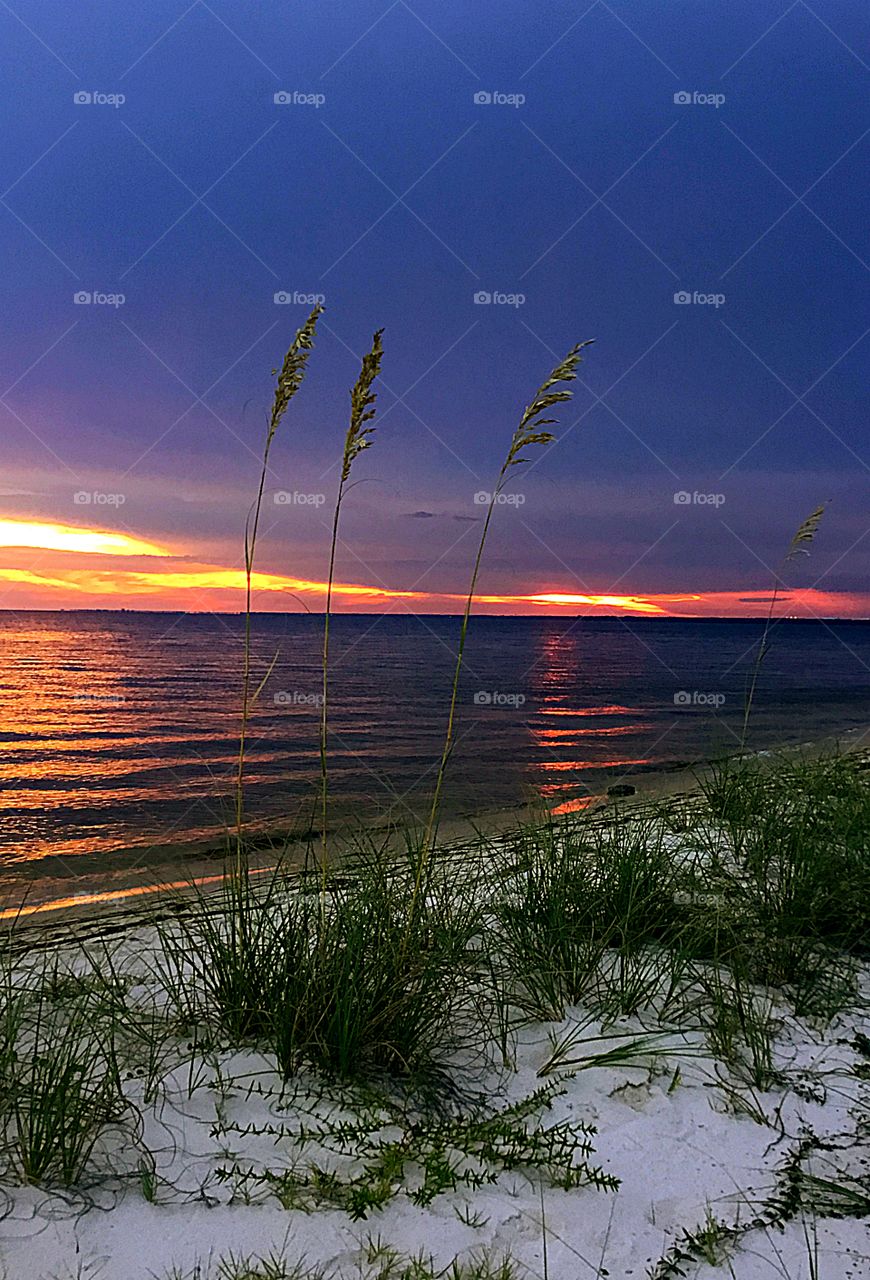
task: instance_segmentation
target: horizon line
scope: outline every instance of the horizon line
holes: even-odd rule
[[[740,622],[766,621],[768,614],[725,615],[673,614],[623,611],[610,613],[579,613],[571,616],[563,610],[558,613],[503,613],[483,612],[471,614],[474,619],[492,618],[528,621],[559,619],[574,621],[624,620],[629,617],[636,621],[691,622]],[[15,608],[0,606],[0,614],[44,613],[49,614],[119,613],[142,614],[172,614],[195,617],[246,617],[246,610],[194,609],[156,609],[125,606],[114,607],[65,607],[49,608],[36,606]],[[446,612],[418,614],[389,611],[379,613],[347,611],[332,611],[331,617],[378,618],[463,618],[463,612],[450,613]],[[816,617],[794,614],[774,615],[774,622],[791,621],[817,624],[834,622],[865,623],[870,622],[870,616],[826,615]],[[304,617],[325,618],[325,610],[251,610],[251,617]]]

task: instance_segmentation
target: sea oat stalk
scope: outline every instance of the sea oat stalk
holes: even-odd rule
[[[349,424],[345,439],[339,483],[333,517],[323,635],[321,722],[320,726],[322,875],[324,890],[327,874],[328,778],[327,741],[328,717],[328,670],[330,619],[340,512],[354,460],[365,449],[371,446],[375,428],[366,425],[375,415],[376,394],[371,388],[379,373],[383,353],[381,329],[374,333],[370,351],[363,357],[359,376],[351,392],[351,411]]]
[[[252,703],[262,687],[262,682],[252,698],[251,691],[251,630],[253,566],[262,505],[271,449],[275,436],[291,400],[301,387],[305,374],[308,357],[313,345],[317,321],[324,308],[318,304],[293,339],[280,370],[272,370],[277,379],[263,453],[257,494],[247,517],[245,531],[245,569],[246,585],[241,728],[236,780],[235,810],[237,854],[237,870],[240,874],[246,867],[243,833],[244,813],[244,772],[248,722]]]
[[[810,546],[814,540],[827,504],[824,503],[817,508],[802,522],[790,543],[779,572],[774,575],[774,583],[761,640],[757,652],[750,683],[745,702],[740,744],[741,751],[745,748],[748,730],[749,721],[761,665],[769,649],[769,637],[780,588],[783,584],[782,575],[786,566],[800,555],[808,555]]]
[[[457,698],[469,621],[485,546],[494,509],[511,473],[511,469],[527,461],[524,451],[532,446],[547,444],[554,440],[552,433],[542,429],[555,423],[556,419],[541,416],[555,405],[572,399],[572,391],[561,385],[576,380],[576,369],[582,358],[581,351],[594,340],[588,340],[574,346],[538,389],[532,401],[525,410],[515,431],[488,504],[464,609],[453,679],[446,733],[420,859],[411,911],[415,909],[426,869],[437,834],[438,821],[445,774],[453,746]]]

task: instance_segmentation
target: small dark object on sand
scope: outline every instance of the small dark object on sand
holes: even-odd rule
[[[615,784],[607,788],[607,795],[610,797],[621,797],[636,795],[636,789],[633,785],[627,784]]]

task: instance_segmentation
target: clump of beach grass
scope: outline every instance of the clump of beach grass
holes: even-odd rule
[[[257,1043],[273,1052],[285,1079],[311,1066],[334,1077],[386,1076],[414,1083],[427,1093],[461,1045],[473,1042],[480,1015],[474,995],[480,964],[471,944],[480,931],[481,908],[473,876],[459,893],[447,875],[433,877],[425,905],[415,914],[409,938],[408,920],[419,850],[411,843],[403,857],[360,837],[341,876],[332,876],[325,896],[320,871],[310,867],[290,879],[280,869],[246,881],[243,895],[235,884],[197,898],[195,908],[159,928],[161,951],[158,974],[181,1024],[206,1034],[217,1032],[237,1043]]]
[[[244,1042],[267,1036],[273,1024],[273,1011],[286,982],[294,983],[307,943],[306,901],[288,893],[283,866],[279,866],[256,879],[249,874],[224,878],[217,890],[207,894],[194,887],[188,909],[174,921],[157,923],[160,946],[157,961],[159,977],[181,1025],[192,1028],[207,1026],[217,1027],[234,1040]]]
[[[424,907],[411,917],[415,860],[412,856],[386,856],[384,850],[372,845],[356,850],[351,870],[330,893],[327,905],[309,923],[309,944],[293,984],[286,983],[274,1007],[273,1045],[283,1073],[290,1077],[305,1061],[343,1078],[374,1073],[414,1082],[425,1089],[443,1073],[456,1049],[469,1040],[476,1012],[472,996],[477,978],[471,944],[479,929],[480,905],[475,900],[473,878],[460,893],[447,876],[434,877]]]
[[[858,759],[836,755],[810,759],[792,757],[771,763],[740,760],[720,764],[711,780],[702,784],[713,824],[705,829],[708,846],[716,846],[723,831],[732,854],[730,861],[719,860],[710,870],[710,887],[718,906],[720,952],[736,956],[752,980],[786,989],[801,1013],[836,1011],[850,989],[851,960],[870,955],[870,789]]]
[[[124,1130],[126,1144],[138,1129],[136,1113],[123,1093],[112,1019],[100,1017],[86,982],[63,983],[57,965],[22,974],[7,964],[3,978],[0,1014],[0,1169],[29,1183],[70,1187],[80,1183],[94,1156],[96,1147],[111,1129]]]
[[[565,1005],[588,1001],[605,1011],[627,1012],[650,999],[661,985],[663,955],[671,958],[682,923],[676,901],[681,880],[680,870],[664,846],[662,825],[649,818],[618,818],[605,827],[582,818],[568,818],[526,828],[511,846],[510,861],[503,871],[504,892],[497,907],[505,954],[518,984],[518,999],[540,1017],[562,1017]]]
[[[581,1005],[609,1025],[641,1013],[647,1026],[703,1030],[714,1055],[727,1065],[734,1079],[764,1092],[780,1080],[772,1048],[785,1013],[827,1021],[856,1002],[855,965],[867,956],[870,933],[870,860],[867,853],[870,787],[858,760],[837,757],[749,764],[745,759],[721,764],[705,785],[708,805],[674,837],[662,813],[617,816],[607,823],[582,814],[531,826],[512,838],[500,865],[492,947],[500,956],[515,1005],[526,1019],[561,1019],[569,1006]]]

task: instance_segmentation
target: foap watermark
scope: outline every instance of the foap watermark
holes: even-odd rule
[[[717,508],[724,504],[726,495],[719,493],[706,493],[695,491],[676,491],[673,496],[673,501],[675,505],[711,506]]]
[[[693,291],[681,290],[674,293],[673,300],[676,305],[690,305],[711,306],[716,309],[725,304],[726,299],[724,293],[704,293],[700,291]]]
[[[123,105],[126,101],[126,96],[122,93],[107,93],[99,91],[76,91],[73,96],[74,105],[87,105],[110,106],[116,109]]]
[[[526,295],[520,292],[509,292],[480,290],[474,293],[473,300],[475,305],[510,306],[517,308],[525,304],[526,300]]]
[[[473,96],[474,105],[487,105],[508,106],[516,109],[524,105],[527,97],[522,93],[507,93],[499,91],[476,91]]]
[[[473,700],[475,705],[480,706],[520,708],[526,703],[526,695],[520,692],[506,692],[495,690],[480,690],[474,693]]]
[[[120,705],[126,702],[124,694],[114,693],[103,693],[96,691],[75,692],[72,696],[72,701],[78,704],[95,707]]]
[[[519,507],[525,504],[525,495],[521,493],[493,493],[485,491],[477,491],[474,496],[474,504],[483,506],[502,505]]]
[[[290,491],[278,490],[273,496],[274,505],[302,506],[318,508],[324,505],[326,501],[326,495],[322,493],[304,493],[296,491]]]
[[[273,703],[277,706],[298,706],[318,708],[323,707],[323,694],[319,692],[296,690],[279,690],[273,696]]]
[[[74,505],[88,505],[112,507],[119,507],[126,502],[126,495],[122,493],[111,493],[99,491],[76,491],[73,496]]]
[[[281,90],[273,94],[273,104],[284,106],[288,105],[313,107],[318,109],[325,104],[326,98],[323,93],[312,93],[295,90]]]
[[[122,293],[105,293],[94,289],[94,291],[78,291],[73,294],[73,301],[75,305],[87,305],[119,307],[125,304],[126,296]]]
[[[321,293],[283,290],[279,290],[273,294],[273,302],[277,305],[299,305],[312,306],[325,304],[325,295]]]
[[[708,93],[697,91],[678,91],[673,94],[673,102],[677,105],[693,105],[712,106],[717,109],[725,103],[725,95],[720,93]]]
[[[102,891],[75,890],[68,896],[78,904],[85,905],[98,903],[101,913],[108,909],[117,911],[128,906],[127,898],[129,894],[121,889],[113,894]]]
[[[695,706],[719,709],[725,704],[726,698],[724,694],[717,692],[678,690],[673,696],[674,705],[678,707],[688,707]]]

